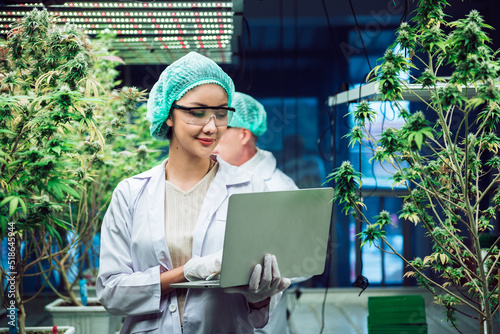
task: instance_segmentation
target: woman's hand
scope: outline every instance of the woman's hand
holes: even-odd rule
[[[208,277],[212,277],[220,273],[221,268],[222,254],[222,249],[219,252],[202,257],[194,256],[184,265],[184,275],[187,280],[190,281],[202,279],[207,279]]]
[[[264,258],[264,265],[257,264],[254,268],[251,274],[248,285],[241,287],[223,289],[227,293],[240,293],[244,295],[248,303],[253,304],[257,304],[282,291],[289,287],[291,283],[288,278],[282,278],[280,274],[276,257],[274,255],[266,254]]]

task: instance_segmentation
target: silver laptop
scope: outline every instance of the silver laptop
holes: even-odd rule
[[[313,188],[287,191],[261,192],[238,194],[231,195],[228,202],[228,208],[223,250],[222,264],[219,279],[215,280],[204,280],[170,284],[175,288],[222,288],[247,285],[254,266],[261,262],[266,253],[276,255],[281,276],[288,278],[312,276],[322,274],[324,270],[333,203],[333,188]]]

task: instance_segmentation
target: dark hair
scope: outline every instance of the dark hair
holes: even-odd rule
[[[164,126],[166,126],[167,127],[166,138],[170,141],[172,138],[172,132],[173,132],[171,127],[168,127],[167,123],[168,118],[173,120],[174,115],[173,110],[174,112],[174,108],[171,108],[169,115],[165,121]]]

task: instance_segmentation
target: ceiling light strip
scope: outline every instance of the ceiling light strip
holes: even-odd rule
[[[186,9],[222,9],[227,8],[232,9],[233,5],[231,1],[201,2],[191,2],[193,1],[183,2],[179,1],[175,2],[130,2],[131,3],[123,2],[106,2],[98,1],[100,2],[93,1],[95,2],[67,2],[62,5],[50,5],[49,9],[54,8],[107,8],[112,9],[114,8],[119,9],[123,8],[146,9],[159,9],[163,8],[172,9],[177,9],[181,8]],[[44,7],[43,3],[15,3],[13,4],[5,4],[5,7]]]
[[[214,17],[231,17],[235,13],[228,11],[85,11],[78,10],[74,11],[60,11],[50,12],[57,16],[78,17],[156,17],[168,17],[183,18]],[[29,10],[18,10],[14,11],[2,10],[0,12],[0,16],[17,16],[21,17],[29,13]]]
[[[124,45],[128,43],[138,43],[144,45],[146,45],[158,43],[162,44],[169,43],[177,44],[200,43],[216,44],[222,46],[229,45],[229,39],[224,40],[202,39],[195,38],[187,39],[181,39],[177,37],[165,37],[161,39],[152,39],[136,37],[129,37],[127,38],[119,38],[112,41],[113,44],[118,45]]]
[[[92,19],[86,18],[68,18],[54,17],[56,23],[69,23],[76,24],[80,23],[93,24],[107,24],[107,28],[112,28],[112,24],[121,23],[125,25],[125,23],[134,27],[140,23],[148,24],[151,28],[155,28],[158,24],[162,25],[167,24],[176,24],[174,25],[183,24],[200,24],[204,25],[209,24],[219,25],[217,24],[233,25],[233,18],[221,18],[199,19],[200,18],[192,19],[135,19],[115,18],[111,19],[107,18],[96,18]],[[12,17],[0,17],[0,24],[9,24],[20,21],[20,17],[10,16]],[[141,29],[146,26],[140,25]],[[160,26],[161,28],[165,28],[164,26]]]
[[[233,22],[233,17],[223,18],[184,18],[180,19],[176,18],[163,18],[159,19],[145,18],[137,18],[133,19],[129,18],[111,18],[111,20],[104,18],[95,18],[91,20],[88,18],[84,18],[77,17],[73,18],[65,18],[64,22],[77,23],[85,23],[89,22],[104,23],[112,22],[110,23],[145,23],[154,24],[158,23],[193,24],[217,24],[215,23],[232,24]],[[12,21],[16,19],[13,17],[6,18],[0,18],[0,20],[6,21],[9,19]],[[55,22],[62,22],[63,18],[59,17],[55,17]]]
[[[222,47],[218,45],[212,44],[207,44],[185,45],[170,45],[165,45],[146,46],[132,45],[124,45],[120,47],[114,47],[114,50],[121,51],[119,52],[130,50],[146,50],[167,49],[182,49],[197,48],[214,49],[218,49],[230,51],[230,48]]]
[[[191,35],[195,34],[204,35],[214,35],[218,34],[223,35],[232,35],[234,30],[226,29],[180,29],[150,30],[131,30],[123,29],[125,30],[115,29],[107,29],[110,33],[120,35],[183,35]],[[84,33],[89,34],[96,34],[100,32],[96,29],[88,29],[84,27],[77,27],[83,29]]]
[[[232,8],[232,2],[225,2],[219,1],[217,2],[156,2],[144,3],[134,2],[130,3],[120,2],[69,2],[64,4],[64,7],[99,8],[136,8],[134,9],[145,8],[153,9],[164,8],[174,9],[181,8],[186,9],[190,8],[197,9],[206,9],[213,8],[217,9],[224,8]]]

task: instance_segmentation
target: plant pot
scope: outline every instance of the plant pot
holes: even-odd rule
[[[87,286],[87,295],[89,298],[96,297],[96,287],[94,286]],[[79,286],[74,286],[72,289],[72,290],[75,295],[76,296],[80,296],[80,290]]]
[[[26,330],[28,334],[32,331],[32,333],[40,334],[43,333],[52,334],[52,327],[44,326],[46,327],[27,327]],[[62,330],[64,334],[75,334],[75,328],[70,326],[58,326],[58,331]],[[9,332],[9,328],[5,327],[0,327],[0,334],[8,334]]]
[[[88,305],[97,305],[95,306],[66,306],[67,302],[62,299],[58,299],[45,306],[45,310],[49,315],[54,325],[69,326],[74,326],[77,334],[93,334],[97,333],[108,334],[114,334],[117,330],[118,325],[120,322],[120,317],[110,315],[96,298],[88,298]]]

